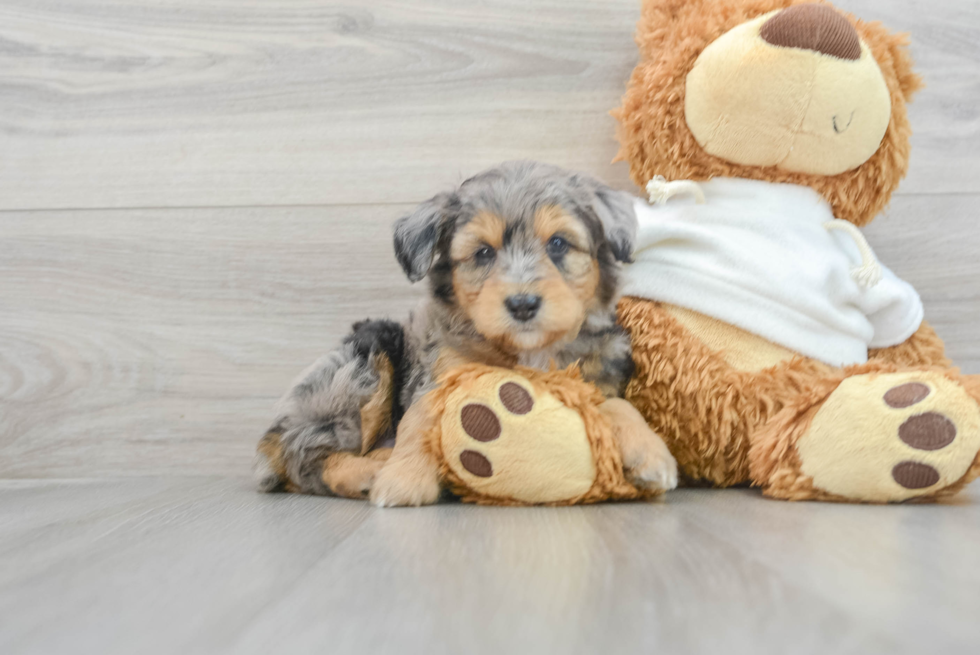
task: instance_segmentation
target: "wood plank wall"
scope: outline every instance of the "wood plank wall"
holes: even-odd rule
[[[401,316],[422,293],[405,282],[392,258],[389,225],[413,204],[499,160],[528,157],[588,171],[634,192],[624,164],[609,164],[616,150],[609,110],[616,106],[636,57],[632,36],[639,0],[381,1],[261,0],[6,0],[0,7],[0,477],[90,477],[118,475],[236,473],[247,471],[255,440],[271,418],[273,402],[298,371],[337,340],[352,321],[367,316]],[[921,290],[929,316],[963,370],[980,374],[980,4],[968,0],[927,3],[910,0],[841,0],[840,7],[912,33],[913,51],[928,84],[910,110],[915,131],[912,169],[890,211],[867,231],[882,260]]]

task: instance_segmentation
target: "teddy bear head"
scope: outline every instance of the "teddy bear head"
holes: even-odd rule
[[[908,168],[911,135],[906,106],[922,81],[912,70],[906,36],[892,34],[878,23],[863,22],[822,1],[804,0],[646,0],[635,37],[641,54],[616,117],[621,148],[617,160],[628,160],[634,182],[643,187],[654,176],[702,181],[715,177],[737,177],[810,186],[826,197],[837,217],[863,226],[883,210]]]

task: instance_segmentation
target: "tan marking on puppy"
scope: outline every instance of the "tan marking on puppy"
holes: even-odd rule
[[[363,499],[367,497],[376,476],[386,462],[378,457],[364,457],[345,452],[338,452],[330,455],[325,459],[322,480],[336,495],[354,499]]]
[[[442,347],[432,368],[433,377],[437,379],[451,369],[471,363],[482,363],[490,366],[511,367],[517,365],[517,358],[500,353],[494,349],[487,348],[474,352],[472,356],[466,355],[451,347]]]
[[[479,333],[488,339],[504,353],[514,354],[527,350],[545,348],[566,335],[569,329],[576,326],[572,320],[553,320],[562,317],[561,312],[566,312],[565,317],[572,318],[567,312],[576,312],[576,307],[566,304],[567,287],[559,280],[552,278],[550,283],[544,278],[531,285],[517,285],[506,282],[493,274],[475,293],[473,301],[467,306],[460,303]],[[521,331],[510,316],[504,303],[506,298],[517,293],[529,293],[543,296],[542,309],[534,320],[534,329]],[[554,307],[545,309],[551,303],[555,303]]]
[[[502,248],[506,222],[501,218],[492,213],[484,212],[475,217],[455,233],[450,249],[450,255],[454,263],[453,274],[454,294],[461,309],[468,315],[472,315],[472,308],[487,284],[493,284],[493,279],[488,279],[488,267],[477,264],[473,257],[485,245],[497,250]]]
[[[386,462],[391,456],[393,452],[393,448],[379,448],[372,451],[366,455],[367,458],[374,459],[379,461]]]
[[[582,374],[586,379],[594,379],[599,377],[603,369],[603,361],[600,353],[594,353],[580,360],[579,367]]]
[[[471,258],[481,246],[487,245],[498,250],[503,246],[503,240],[506,223],[500,216],[487,212],[481,212],[454,233],[450,251],[450,256],[455,264]]]
[[[534,219],[534,231],[543,244],[556,235],[563,236],[576,249],[587,252],[589,251],[590,241],[589,235],[584,225],[578,220],[571,216],[559,205],[551,205],[540,208],[536,211]]]
[[[379,375],[378,389],[360,410],[362,440],[361,455],[367,454],[377,441],[378,437],[389,428],[392,416],[393,390],[394,368],[386,354],[381,352],[374,357],[373,366]]]
[[[371,502],[380,507],[431,505],[438,501],[441,490],[439,478],[439,465],[426,446],[425,438],[439,417],[430,408],[432,394],[428,394],[411,405],[399,423],[394,451],[377,476],[370,492]]]
[[[511,329],[511,323],[504,305],[505,298],[514,292],[514,286],[503,281],[496,266],[488,274],[484,272],[469,271],[463,266],[458,266],[454,272],[453,277],[454,290],[459,306],[473,322],[479,332],[490,340],[495,340],[504,335]]]
[[[600,272],[597,260],[588,256],[587,267],[582,266],[582,273],[571,279],[571,284],[572,288],[587,307],[590,310],[598,306],[599,299],[595,296],[600,280]]]
[[[535,215],[534,231],[544,246],[555,236],[563,237],[570,245],[569,250],[562,260],[561,271],[548,257],[547,264],[568,287],[583,307],[575,314],[576,323],[580,324],[588,310],[592,308],[597,301],[595,295],[600,279],[599,262],[591,256],[591,241],[585,226],[559,206],[548,206],[538,210]],[[558,292],[554,299],[570,302],[562,297],[562,293]],[[573,309],[567,306],[560,309],[566,311]],[[550,276],[545,280],[555,279]]]
[[[563,276],[549,259],[546,265],[548,271],[547,276],[536,285],[535,291],[544,298],[536,320],[540,330],[545,336],[541,345],[536,347],[545,347],[563,338],[570,341],[576,338],[586,315],[588,302],[584,300],[573,286]],[[566,257],[573,256],[571,251]]]
[[[625,473],[633,484],[643,489],[669,490],[677,487],[678,475],[676,462],[663,441],[648,425],[638,410],[627,401],[620,398],[610,398],[598,408],[612,422],[613,434],[621,451]]]
[[[257,452],[265,458],[270,470],[274,472],[280,479],[286,479],[286,468],[282,453],[281,436],[280,432],[268,431],[261,439],[257,447]]]
[[[483,246],[500,247],[505,226],[502,220],[491,214],[482,214],[461,229],[454,239],[451,250],[456,265],[453,272],[454,292],[459,306],[473,322],[477,331],[507,353],[545,348],[562,339],[574,340],[587,313],[599,301],[594,297],[601,277],[598,263],[591,255],[591,242],[585,226],[559,206],[551,205],[540,209],[535,213],[533,230],[541,245],[538,278],[532,283],[519,285],[502,278],[502,271],[493,263],[489,267],[476,265],[471,256]],[[530,329],[518,329],[505,307],[505,299],[520,292],[542,296],[542,306]],[[555,235],[564,238],[570,245],[559,269],[547,254],[547,244]]]

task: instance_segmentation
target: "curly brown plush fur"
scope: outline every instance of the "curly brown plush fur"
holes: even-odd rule
[[[626,398],[641,410],[648,422],[665,440],[690,482],[702,481],[723,487],[750,482],[765,488],[766,495],[791,500],[853,501],[815,488],[812,480],[803,474],[795,446],[827,399],[847,376],[914,369],[938,372],[964,386],[971,396],[980,402],[980,378],[962,375],[947,366],[942,342],[930,326],[924,323],[915,335],[898,347],[876,350],[867,364],[837,369],[800,356],[760,372],[737,371],[726,362],[723,355],[705,346],[667,312],[663,304],[626,297],[620,303],[620,320],[633,337],[637,372],[627,389]],[[951,496],[980,475],[980,454],[968,471],[956,482],[931,497],[935,499]]]
[[[686,475],[693,480],[702,480],[718,486],[729,486],[749,481],[749,453],[753,435],[791,400],[810,389],[822,378],[833,375],[833,368],[800,356],[764,372],[746,372],[735,370],[725,360],[722,354],[707,347],[670,315],[661,304],[634,298],[624,298],[620,303],[620,321],[633,337],[634,347],[633,356],[637,372],[626,390],[626,398],[638,408],[653,428],[666,442]]]
[[[706,153],[697,143],[685,119],[685,80],[703,49],[733,27],[765,13],[812,0],[743,0],[737,3],[696,0],[665,0],[645,3],[636,36],[642,60],[634,70],[620,108],[612,113],[619,121],[617,136],[622,146],[615,160],[629,162],[633,181],[642,187],[657,174],[672,180],[704,181],[714,177],[737,177],[804,185],[818,190],[830,203],[836,216],[863,227],[886,207],[908,168],[911,130],[905,105],[922,85],[921,79],[912,70],[912,60],[907,51],[908,36],[890,34],[880,23],[862,21],[851,15],[846,15],[872,52],[881,69],[892,97],[891,121],[879,150],[866,163],[851,171],[829,177],[788,172],[774,167],[755,167],[731,163]]]
[[[850,376],[868,373],[892,373],[909,370],[886,360],[872,360],[866,364],[837,371],[834,375],[816,382],[810,392],[797,397],[761,429],[755,439],[749,456],[751,476],[757,485],[764,486],[768,496],[788,500],[817,500],[837,502],[853,502],[853,499],[826,492],[815,487],[812,480],[801,472],[801,464],[795,445],[809,429],[816,415],[825,402],[843,380]],[[980,454],[960,479],[927,498],[933,500],[951,497],[980,475]],[[962,376],[953,368],[922,366],[919,370],[939,373],[950,380],[971,388],[971,397],[980,400],[980,390],[974,381]]]

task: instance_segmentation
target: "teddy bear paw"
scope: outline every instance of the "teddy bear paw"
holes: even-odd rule
[[[957,482],[965,476],[980,452],[980,408],[963,387],[940,373],[919,371],[877,375],[860,375],[846,379],[827,400],[817,413],[810,428],[797,444],[802,472],[811,478],[815,488],[850,499],[877,502],[891,502],[932,495]]]
[[[443,455],[450,470],[465,486],[486,498],[517,501],[530,504],[563,502],[582,496],[592,487],[597,473],[590,444],[582,418],[577,411],[564,405],[553,395],[532,385],[517,373],[500,369],[482,375],[478,383],[449,395],[443,417],[441,440]],[[651,466],[648,474],[653,478],[663,474]]]

